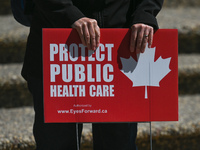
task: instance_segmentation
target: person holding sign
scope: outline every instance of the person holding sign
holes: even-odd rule
[[[75,28],[79,34],[82,44],[90,50],[96,50],[100,43],[101,34],[100,32],[100,28],[131,28],[130,47],[130,52],[143,53],[147,44],[150,48],[152,43],[154,30],[158,29],[158,25],[156,20],[156,16],[161,9],[164,0],[80,0],[34,0],[35,5],[32,14],[32,19],[29,37],[28,38],[26,52],[22,72],[22,76],[27,80],[29,89],[33,96],[34,101],[35,119],[33,131],[37,147],[37,150],[77,150],[76,127],[75,123],[52,123],[44,124],[43,106],[43,92],[42,43],[42,28]],[[135,140],[137,133],[137,123],[100,123],[102,124],[95,123],[93,126],[93,146],[94,150],[136,150]],[[79,142],[81,137],[82,124],[79,124],[78,134]]]

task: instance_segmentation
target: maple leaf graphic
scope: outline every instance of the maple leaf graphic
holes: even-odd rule
[[[145,52],[138,55],[138,62],[137,62],[131,57],[129,57],[129,59],[122,58],[120,57],[122,63],[122,67],[121,71],[133,82],[133,87],[144,86],[145,86],[145,99],[149,98],[148,97],[147,90],[147,86],[154,86],[158,87],[160,86],[159,83],[171,70],[169,69],[169,65],[171,60],[171,56],[170,58],[162,59],[161,56],[154,62],[155,54],[155,48],[150,48],[146,47]]]

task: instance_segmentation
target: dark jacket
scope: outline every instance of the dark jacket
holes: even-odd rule
[[[143,23],[151,26],[158,30],[158,26],[156,18],[155,18],[162,6],[164,0],[34,0],[35,4],[29,37],[28,38],[26,51],[24,63],[22,71],[22,75],[26,80],[28,75],[37,77],[42,79],[42,28],[71,28],[71,25],[77,20],[85,16],[91,18],[96,19],[100,28],[127,28],[131,27],[134,23]]]

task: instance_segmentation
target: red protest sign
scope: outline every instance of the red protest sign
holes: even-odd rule
[[[145,53],[138,55],[129,51],[130,30],[126,29],[101,29],[101,43],[99,47],[96,51],[92,51],[83,46],[76,31],[71,29],[43,29],[43,65],[44,87],[44,110],[45,122],[134,122],[157,121],[174,121],[178,120],[178,61],[177,30],[169,29],[159,29],[154,35],[154,42],[151,48],[146,48]]]

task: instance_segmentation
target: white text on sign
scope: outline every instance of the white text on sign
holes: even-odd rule
[[[115,44],[100,44],[96,51],[86,51],[86,47],[82,44],[77,44],[73,43],[69,45],[65,44],[58,44],[52,43],[49,45],[50,55],[50,82],[56,84],[59,79],[64,83],[69,83],[73,82],[78,83],[99,83],[99,85],[91,85],[86,89],[86,85],[51,85],[50,88],[51,97],[85,97],[87,92],[91,97],[114,97],[114,85],[110,85],[114,78],[114,69],[112,63],[111,65],[112,59],[112,51]],[[105,85],[106,82],[109,85]]]

